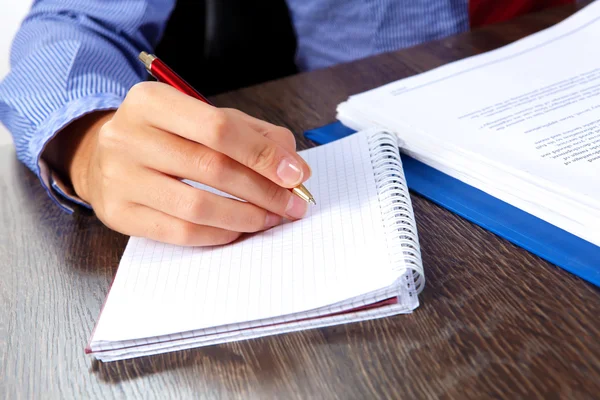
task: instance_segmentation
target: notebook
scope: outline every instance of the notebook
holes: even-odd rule
[[[419,305],[418,296],[425,282],[415,219],[404,175],[396,135],[372,128],[324,146],[300,152],[313,170],[313,175],[305,184],[317,201],[304,219],[283,224],[260,233],[246,235],[234,243],[225,246],[197,248],[174,246],[134,237],[130,238],[86,351],[101,361],[112,361],[234,341],[383,317],[412,312]],[[212,190],[197,183],[198,190]]]

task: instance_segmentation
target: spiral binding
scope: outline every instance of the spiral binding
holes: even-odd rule
[[[382,214],[382,218],[388,238],[388,247],[391,259],[399,272],[409,270],[413,273],[406,274],[405,279],[409,289],[409,293],[415,292],[420,293],[424,287],[425,279],[415,218],[398,148],[399,141],[396,135],[385,131],[377,130],[368,135],[368,142]]]

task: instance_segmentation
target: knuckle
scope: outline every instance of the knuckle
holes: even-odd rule
[[[155,96],[157,88],[156,82],[145,81],[137,83],[130,88],[126,97],[126,100],[131,101],[135,103],[142,102],[146,100]]]
[[[175,240],[176,244],[186,246],[196,244],[194,243],[196,228],[193,224],[189,223],[181,223],[176,225],[176,227],[173,236]]]
[[[273,126],[262,134],[268,138],[278,143],[287,149],[295,151],[296,149],[296,139],[292,131],[284,127],[277,126]]]
[[[198,223],[203,220],[206,212],[206,203],[205,196],[203,196],[202,192],[198,191],[199,193],[193,196],[189,197],[183,197],[179,199],[178,207],[182,212],[188,221]]]
[[[265,171],[276,163],[277,153],[277,148],[272,145],[268,144],[263,147],[259,149],[255,152],[251,154],[250,158],[247,165],[252,169],[258,171]]]
[[[123,136],[115,125],[115,123],[111,121],[108,121],[99,129],[98,134],[98,142],[101,147],[106,148],[113,148],[117,147],[121,145],[123,141]]]
[[[228,129],[229,121],[228,117],[227,112],[221,109],[215,108],[208,112],[206,119],[211,130],[212,134],[212,140],[216,143],[222,142],[228,133]]]
[[[103,223],[111,229],[115,230],[118,223],[121,219],[121,212],[122,208],[120,204],[115,201],[106,201],[102,206],[102,210],[101,214]]]
[[[282,137],[284,137],[286,141],[289,145],[293,146],[294,150],[296,147],[296,140],[295,136],[292,131],[286,128],[281,128],[282,130]]]
[[[219,110],[220,110],[227,115],[233,114],[235,115],[239,115],[244,114],[244,113],[234,108],[224,107],[219,108]]]
[[[159,105],[165,107],[164,94],[160,94],[161,88],[160,83],[156,82],[140,82],[135,85],[129,90],[125,99],[119,108],[119,117],[128,123],[148,123],[149,114],[150,110],[156,109]]]
[[[217,180],[219,180],[223,177],[224,173],[227,168],[228,164],[228,158],[221,153],[215,152],[205,152],[207,153],[197,156],[193,163],[196,170],[200,171],[205,174],[211,176]]]

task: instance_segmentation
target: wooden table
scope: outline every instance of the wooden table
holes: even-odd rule
[[[83,353],[128,238],[110,231],[91,215],[70,216],[60,211],[47,197],[34,176],[17,161],[12,147],[0,149],[0,218],[1,370],[2,398],[181,398],[185,397],[238,398],[452,398],[590,398],[600,395],[600,293],[599,289],[413,194],[427,280],[420,305],[415,314],[106,364],[94,361]],[[335,106],[349,95],[465,57],[501,46],[552,24],[572,13],[576,7],[566,7],[398,52],[281,80],[215,97],[217,105],[234,107],[296,131],[301,147],[312,146],[301,138],[300,132],[334,121]]]

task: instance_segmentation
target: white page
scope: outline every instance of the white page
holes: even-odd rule
[[[318,202],[303,220],[286,224],[246,238],[232,245],[210,248],[186,248],[162,244],[133,237],[128,244],[93,337],[94,342],[144,338],[244,322],[307,311],[391,286],[399,276],[398,269],[403,265],[391,265],[366,135],[357,134],[332,144],[301,152],[313,170],[313,177],[305,184]]]
[[[406,134],[402,137],[408,149],[425,134],[444,146],[466,154],[471,159],[493,164],[525,179],[572,196],[579,201],[596,208],[600,202],[600,62],[600,3],[596,2],[558,25],[497,50],[450,64],[420,75],[396,82],[351,98],[352,106],[388,128],[392,122]],[[558,150],[557,140],[565,141],[566,135],[586,131],[578,135],[578,151],[554,159],[552,152]],[[518,115],[524,120],[501,124],[498,120]],[[549,143],[548,138],[553,138],[554,144]]]
[[[568,196],[571,192],[553,192],[521,177],[510,174],[484,162],[471,159],[459,151],[451,151],[438,144],[426,143],[421,134],[418,138],[410,135],[406,128],[395,128],[393,121],[387,121],[388,129],[394,130],[401,136],[409,139],[410,145],[403,146],[403,152],[424,163],[471,186],[475,187],[499,199],[587,241],[600,246],[600,210],[578,202]],[[337,118],[357,130],[370,126],[385,125],[383,118],[376,124],[372,123],[370,118],[363,118],[360,112],[351,109],[346,103]]]
[[[600,207],[596,208],[580,201],[573,197],[571,192],[559,191],[554,191],[547,187],[542,187],[537,184],[538,179],[525,179],[522,174],[514,175],[495,164],[489,164],[477,157],[470,156],[456,147],[452,149],[442,145],[439,140],[430,140],[431,137],[420,132],[412,132],[389,118],[384,122],[400,136],[410,138],[410,145],[403,144],[403,151],[417,159],[437,169],[495,196],[486,187],[494,187],[494,192],[513,193],[518,197],[532,205],[540,205],[553,214],[560,214],[567,219],[571,219],[579,224],[583,221],[589,225],[600,227]],[[345,103],[341,109],[342,113],[337,115],[345,124],[358,130],[371,126],[383,125],[384,117],[377,123],[373,123],[372,119],[363,115],[360,111],[353,109],[352,104]],[[485,187],[479,184],[473,185],[473,180],[485,183]],[[511,205],[515,203],[508,201]]]
[[[409,313],[419,304],[415,296],[410,302],[386,306],[374,309],[328,316],[313,320],[306,320],[294,321],[281,325],[270,325],[216,335],[200,337],[195,336],[182,338],[175,335],[172,341],[140,345],[129,347],[120,347],[95,353],[95,357],[105,362],[182,350],[202,346],[207,346],[235,341],[244,340],[320,327],[324,327],[392,316],[399,314]]]

